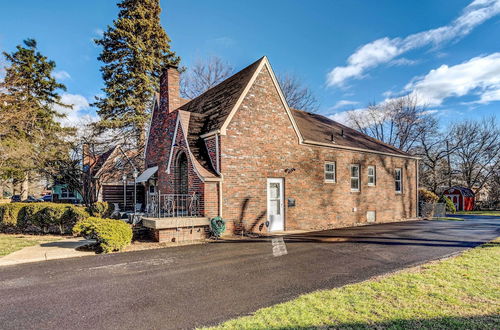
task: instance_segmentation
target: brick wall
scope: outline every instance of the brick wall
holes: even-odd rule
[[[194,240],[199,240],[204,239],[209,237],[209,226],[195,226],[193,227],[183,227],[167,229],[155,230],[153,232],[153,239],[158,242],[184,242]]]
[[[213,167],[215,169],[218,171],[221,170],[217,167],[219,163],[220,165],[220,153],[218,159],[217,158],[217,139],[214,135],[205,139],[205,145]]]
[[[288,207],[285,201],[285,229],[322,229],[354,225],[366,223],[366,211],[376,211],[376,222],[398,221],[416,216],[416,185],[415,160],[316,146],[299,145],[297,136],[275,89],[268,70],[264,67],[228,127],[226,136],[221,136],[221,168],[224,176],[223,189],[223,218],[237,225],[228,224],[232,228],[236,228],[241,221],[247,230],[266,231],[265,225],[267,205],[266,178],[284,178],[285,198],[295,198],[296,207]],[[361,183],[359,192],[351,192],[350,183],[350,164],[360,164]],[[324,183],[324,161],[335,161],[337,169],[337,183]],[[396,167],[403,168],[403,194],[396,194],[393,174]],[[376,187],[367,186],[367,165],[376,165],[377,175]],[[295,171],[284,171],[293,167]]]
[[[158,189],[161,194],[170,194],[177,193],[176,189],[178,177],[178,157],[182,151],[188,156],[188,148],[186,143],[181,125],[179,124],[176,136],[174,138],[175,129],[178,113],[177,111],[170,113],[156,111],[153,115],[152,122],[148,145],[146,151],[146,167],[158,166]],[[200,206],[202,214],[204,213],[204,184],[195,171],[192,163],[190,157],[187,157],[188,167],[188,186],[187,193],[191,195],[194,191],[200,195]],[[172,165],[169,173],[167,173],[167,167],[172,141],[177,144],[173,147]]]

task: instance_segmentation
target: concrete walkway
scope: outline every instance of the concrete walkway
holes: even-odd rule
[[[86,240],[82,238],[70,238],[57,241],[44,243],[27,247],[0,258],[0,266],[12,265],[33,262],[57,259],[77,257],[96,254],[92,251],[78,251],[77,248],[93,242],[92,240]]]

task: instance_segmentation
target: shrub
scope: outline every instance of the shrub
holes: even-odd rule
[[[4,204],[0,204],[0,224],[2,228],[5,227],[15,227],[17,224],[18,216],[21,209],[28,204],[22,203],[8,203]]]
[[[436,203],[439,199],[439,197],[434,193],[426,189],[422,188],[420,188],[419,191],[419,199],[421,202],[430,203]]]
[[[95,239],[101,251],[105,253],[120,250],[124,248],[131,243],[133,233],[130,225],[127,224],[119,220],[105,219],[93,217],[87,218],[77,222],[73,229],[73,234],[85,237],[87,239]]]
[[[87,208],[87,212],[93,216],[95,217],[104,218],[110,218],[114,211],[114,205],[108,202],[96,202],[92,204],[92,206]]]
[[[445,203],[446,207],[446,211],[453,214],[456,213],[456,209],[454,204],[450,198],[446,196],[443,195],[440,200],[441,202]]]
[[[60,234],[71,233],[73,227],[76,222],[89,216],[84,208],[69,204],[47,203],[9,203],[0,205],[0,229],[5,230],[24,232],[58,233]]]

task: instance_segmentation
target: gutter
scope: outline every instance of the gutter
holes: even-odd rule
[[[302,140],[299,144],[304,144],[320,146],[324,147],[335,148],[354,151],[361,152],[377,154],[394,157],[395,157],[418,160],[421,158],[419,157],[407,155],[395,154],[391,153],[365,149],[361,148],[350,147],[338,145],[334,145],[315,141],[309,140]]]

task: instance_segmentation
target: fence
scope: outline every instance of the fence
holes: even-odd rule
[[[199,194],[194,193],[192,194],[155,194],[149,195],[147,208],[146,212],[147,216],[156,217],[192,217],[201,216],[200,199]]]
[[[420,212],[420,216],[426,218],[445,217],[446,215],[446,205],[443,203],[421,203],[419,208]]]

